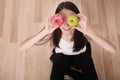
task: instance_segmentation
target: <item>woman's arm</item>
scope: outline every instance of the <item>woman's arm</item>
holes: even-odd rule
[[[103,48],[111,53],[115,53],[116,51],[115,46],[107,40],[102,37],[96,33],[94,29],[92,28],[94,27],[88,26],[87,25],[87,17],[86,17],[83,15],[78,15],[80,19],[79,24],[76,28],[77,29],[83,33],[83,34],[87,36],[99,45]]]
[[[48,30],[44,28],[42,31],[40,31],[27,39],[20,44],[20,50],[24,50],[29,48],[30,47],[34,44],[38,42],[40,40],[45,36],[50,33],[47,31]]]
[[[110,42],[99,35],[94,31],[93,27],[90,26],[86,28],[85,36],[86,35],[90,37],[90,38],[103,48],[111,53],[115,53],[116,51],[115,46]]]
[[[26,50],[27,49],[42,39],[47,35],[52,33],[56,28],[59,28],[54,25],[52,25],[50,21],[51,17],[49,17],[48,22],[42,31],[40,31],[36,34],[35,34],[24,41],[20,44],[20,48],[18,49],[22,50]]]
[[[27,49],[42,39],[47,35],[52,33],[56,28],[59,28],[55,25],[51,24],[51,21],[50,21],[52,17],[50,17],[49,16],[48,21],[46,25],[43,30],[40,31],[36,34],[30,37],[24,41],[20,44],[20,50],[24,50]]]

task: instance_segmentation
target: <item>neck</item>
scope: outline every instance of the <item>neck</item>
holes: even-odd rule
[[[72,31],[64,33],[62,33],[62,38],[67,41],[72,41],[73,39],[74,30],[72,30]]]
[[[73,35],[62,35],[62,38],[67,41],[72,41]]]

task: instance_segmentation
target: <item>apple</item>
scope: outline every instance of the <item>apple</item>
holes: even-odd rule
[[[64,17],[63,16],[59,14],[56,14],[51,17],[51,21],[52,25],[56,27],[60,27],[63,23],[64,21]]]
[[[78,17],[74,15],[70,15],[67,19],[67,23],[68,25],[73,27],[77,26],[79,21]]]

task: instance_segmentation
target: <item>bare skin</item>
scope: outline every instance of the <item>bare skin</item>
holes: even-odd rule
[[[107,40],[103,38],[95,32],[95,31],[92,26],[88,26],[87,23],[87,17],[83,15],[79,14],[75,14],[73,11],[66,9],[62,9],[64,10],[61,10],[59,14],[63,15],[65,19],[69,16],[74,14],[75,15],[79,17],[80,18],[78,26],[74,27],[69,27],[71,26],[67,25],[66,20],[60,28],[62,32],[62,38],[68,41],[71,41],[72,39],[73,33],[75,29],[79,30],[81,32],[85,35],[89,37],[90,38],[91,38],[90,42],[91,40],[93,41],[109,52],[111,53],[115,53],[116,51],[115,46]],[[41,32],[39,32],[31,37],[22,42],[20,46],[20,50],[24,50],[27,49],[36,43],[40,40],[45,36],[52,33],[54,30],[58,28],[58,27],[52,25],[50,21],[49,19],[46,27],[45,25],[45,29]],[[50,19],[52,17],[48,18]]]

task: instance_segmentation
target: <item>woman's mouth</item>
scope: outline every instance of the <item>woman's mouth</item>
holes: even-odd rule
[[[72,30],[70,29],[72,28],[63,28],[63,30],[68,31]]]

